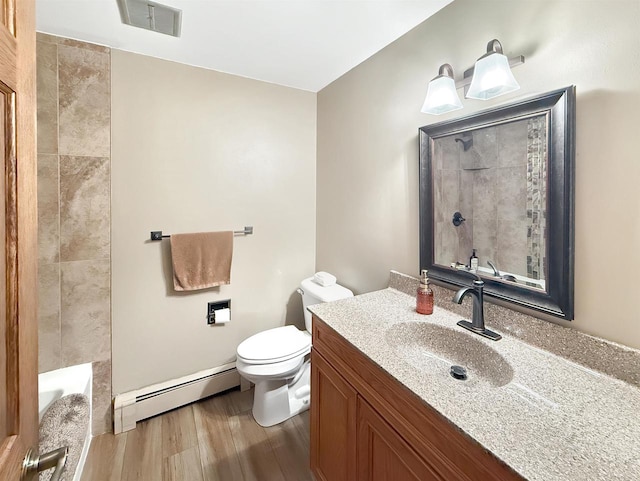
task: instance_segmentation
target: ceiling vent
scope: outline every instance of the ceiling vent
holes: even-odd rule
[[[179,37],[181,32],[181,21],[182,11],[168,6],[149,1],[139,0],[117,0],[119,7],[123,23],[137,27],[177,37]]]

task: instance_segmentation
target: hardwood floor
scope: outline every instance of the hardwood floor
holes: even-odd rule
[[[119,435],[105,434],[93,439],[81,481],[310,481],[314,481],[309,469],[309,411],[269,428],[263,428],[254,421],[251,413],[253,390],[243,392],[233,390],[138,423],[136,429]]]

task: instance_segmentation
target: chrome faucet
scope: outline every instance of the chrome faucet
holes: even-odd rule
[[[472,322],[460,320],[457,325],[489,339],[497,341],[501,339],[501,335],[485,328],[483,306],[483,295],[484,282],[476,275],[472,273],[465,273],[474,277],[473,286],[463,288],[456,292],[452,301],[460,305],[466,295],[473,295],[473,303]]]
[[[500,277],[501,275],[497,268],[496,267],[491,261],[487,261],[487,263],[493,270],[494,276],[496,277]]]
[[[495,265],[495,264],[488,260],[487,263],[493,270],[494,276],[507,281],[513,282],[517,282],[517,281],[516,277],[510,274],[501,274],[500,272]]]

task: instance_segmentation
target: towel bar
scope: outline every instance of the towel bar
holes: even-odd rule
[[[162,231],[151,231],[150,236],[150,240],[154,241],[158,241],[164,238],[169,238],[171,235],[163,235]],[[233,235],[249,235],[253,234],[253,226],[245,226],[243,230],[237,231],[233,231]]]

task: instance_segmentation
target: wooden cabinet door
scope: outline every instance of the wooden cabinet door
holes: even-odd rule
[[[37,392],[37,336],[36,301],[37,238],[35,131],[35,23],[34,0],[0,0],[0,160],[0,265],[0,479],[4,481],[17,481],[21,477],[25,455],[30,448],[37,450],[38,434]]]
[[[357,445],[358,481],[444,481],[406,442],[367,402],[359,396],[357,403]]]
[[[357,393],[327,361],[314,350],[311,365],[312,369],[311,376],[311,468],[318,481],[354,481],[356,477],[356,409]]]

